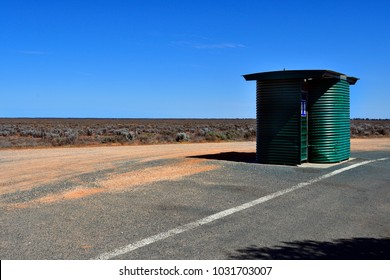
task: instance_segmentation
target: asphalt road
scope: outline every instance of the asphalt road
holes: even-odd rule
[[[125,259],[371,259],[390,259],[390,150],[352,152],[352,160],[325,168],[264,165],[252,163],[253,153],[227,153],[217,156],[200,156],[195,158],[205,160],[198,164],[216,168],[171,180],[153,181],[126,191],[104,192],[77,199],[69,199],[17,208],[1,206],[0,221],[0,259],[91,259],[102,258]],[[147,162],[147,166],[170,164],[182,158],[171,158]],[[258,201],[244,209],[236,208],[254,201]],[[19,191],[18,201],[22,201],[24,193]],[[222,211],[236,209],[230,214]],[[2,196],[4,202],[10,196]],[[267,197],[264,201],[256,199]]]

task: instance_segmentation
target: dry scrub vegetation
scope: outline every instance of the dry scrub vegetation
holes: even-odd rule
[[[358,137],[390,137],[390,120],[384,120],[355,119],[351,120],[351,137],[355,138]]]
[[[23,147],[65,146],[74,145],[80,146],[89,145],[148,144],[172,143],[181,142],[196,142],[249,141],[255,140],[256,134],[256,119],[250,119],[24,119],[20,118],[14,119],[0,119],[0,148]],[[351,137],[390,137],[390,120],[351,120]]]
[[[250,141],[255,140],[256,134],[256,123],[254,119],[0,119],[0,147],[6,148],[15,147],[54,146],[110,144],[151,144],[187,142]]]

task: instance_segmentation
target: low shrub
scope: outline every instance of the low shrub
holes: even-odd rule
[[[180,132],[176,134],[176,142],[190,141],[190,136],[186,133],[184,132]]]
[[[224,133],[220,132],[219,132],[210,131],[206,133],[205,137],[206,141],[214,142],[227,140],[227,137]]]

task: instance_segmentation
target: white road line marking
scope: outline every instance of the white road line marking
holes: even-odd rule
[[[222,218],[244,210],[278,197],[318,182],[354,168],[377,161],[382,161],[389,158],[381,158],[383,159],[369,160],[354,164],[331,172],[314,179],[308,180],[310,181],[300,183],[292,187],[279,191],[273,193],[249,202],[217,213],[201,219],[155,235],[112,251],[100,255],[95,258],[97,260],[107,260],[130,252],[151,244],[193,229]]]

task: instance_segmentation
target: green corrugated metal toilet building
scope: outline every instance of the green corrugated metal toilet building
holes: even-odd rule
[[[282,71],[264,72],[244,75],[245,80],[257,82],[256,88],[257,128],[256,161],[260,163],[291,165],[297,165],[304,162],[321,163],[332,163],[339,162],[349,159],[350,155],[350,97],[349,86],[355,84],[358,78],[352,77],[330,70],[286,70]]]

